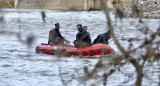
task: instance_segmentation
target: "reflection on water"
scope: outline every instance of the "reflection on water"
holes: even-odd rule
[[[27,11],[25,10],[18,11],[16,10],[8,10],[4,15],[4,25],[3,30],[5,30],[17,32],[21,32],[23,40],[31,33],[36,37],[36,40],[31,49],[30,49],[25,45],[19,42],[16,36],[8,34],[9,35],[1,35],[0,38],[1,42],[0,43],[0,70],[0,86],[39,86],[37,85],[44,86],[62,86],[60,75],[60,70],[65,80],[69,80],[73,78],[76,79],[83,75],[83,67],[88,66],[91,70],[94,66],[94,65],[98,60],[98,58],[93,59],[87,58],[58,58],[55,56],[40,54],[35,54],[35,45],[42,43],[47,43],[49,31],[54,28],[54,24],[58,22],[60,23],[61,27],[60,31],[65,38],[72,42],[75,38],[77,32],[76,25],[80,24],[88,26],[88,30],[91,34],[92,42],[98,34],[106,32],[108,29],[107,27],[104,13],[101,11],[92,11],[88,12],[84,11],[80,12],[70,12],[54,11],[46,10],[46,23],[42,22],[40,10]],[[124,19],[120,21],[115,19],[114,15],[111,15],[116,34],[119,39],[123,37],[127,38],[132,37],[137,37],[140,32],[136,28],[138,19],[128,18]],[[120,84],[126,80],[123,74],[117,72],[116,75],[113,75],[108,82],[109,86],[116,86]],[[150,19],[144,19],[145,23],[152,29],[149,31],[154,32],[158,26],[160,20]],[[132,64],[128,66],[124,66],[125,72],[134,71]],[[114,43],[111,38],[110,45],[118,53],[119,51]],[[75,80],[67,84],[72,86],[79,85],[78,80]],[[127,48],[127,41],[121,41],[122,44]],[[132,83],[126,83],[126,85],[134,84],[134,79]],[[152,76],[157,78],[158,73]]]

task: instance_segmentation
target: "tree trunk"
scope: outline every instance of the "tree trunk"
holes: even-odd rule
[[[17,7],[18,3],[19,0],[15,0],[14,3],[14,8],[17,8],[18,6]]]
[[[134,86],[141,86],[143,74],[142,72],[143,68],[142,66],[139,66],[139,68],[136,68],[137,72],[137,74],[136,85]]]

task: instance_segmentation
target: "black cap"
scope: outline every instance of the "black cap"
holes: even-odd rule
[[[60,25],[59,23],[56,23],[55,26],[56,27]]]
[[[83,26],[81,24],[77,24],[77,26]]]

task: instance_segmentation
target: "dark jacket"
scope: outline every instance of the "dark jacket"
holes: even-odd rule
[[[77,33],[77,35],[76,35],[76,40],[74,41],[74,44],[75,42],[78,42],[78,44],[77,45],[79,45],[79,42],[80,44],[87,44],[89,46],[91,45],[91,38],[90,38],[90,34],[88,34],[89,33],[82,28],[82,26],[80,27],[80,29],[78,29],[79,32]],[[76,45],[76,44],[75,45]],[[87,46],[86,47],[87,47]]]
[[[85,31],[82,27],[82,25],[80,29],[78,29],[79,31],[76,36],[76,41],[80,41],[88,43],[91,43],[91,39],[89,34],[87,34],[89,33]]]
[[[98,35],[97,37],[93,42],[93,44],[103,43],[104,44],[108,44],[108,40],[110,39],[110,30],[106,31],[108,32]]]
[[[48,45],[51,41],[53,44],[58,44],[59,42],[60,41],[64,40],[64,37],[60,34],[59,30],[55,29],[52,29],[49,33],[49,38]]]

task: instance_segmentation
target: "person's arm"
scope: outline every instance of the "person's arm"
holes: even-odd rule
[[[59,33],[59,37],[63,39],[65,37],[62,36],[60,32]]]
[[[76,41],[79,41],[80,39],[80,32],[78,32],[76,36]]]
[[[70,41],[66,40],[63,36],[63,39],[65,42],[70,43]]]
[[[64,40],[65,42],[70,43],[70,41],[69,41],[64,38]]]
[[[62,33],[59,33],[59,37],[63,39],[65,42],[69,43],[71,42],[67,40],[60,34]]]

